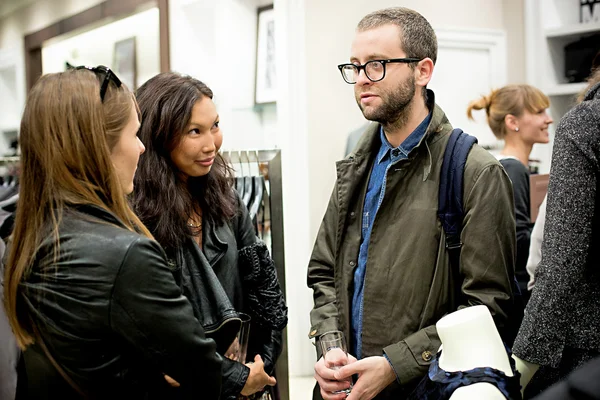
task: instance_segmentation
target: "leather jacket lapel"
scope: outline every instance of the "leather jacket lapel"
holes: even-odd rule
[[[224,255],[228,249],[228,243],[221,239],[228,228],[228,225],[215,226],[211,223],[204,221],[203,226],[207,229],[203,229],[203,253],[212,268]]]
[[[225,352],[234,339],[239,329],[241,322],[238,315],[209,262],[198,246],[193,240],[189,239],[187,243],[179,251],[177,264],[181,267],[181,285],[184,295],[189,299],[193,306],[195,317],[199,320],[205,331],[207,337],[213,338],[217,344],[217,350],[221,355]],[[222,257],[223,253],[215,252],[216,257]]]

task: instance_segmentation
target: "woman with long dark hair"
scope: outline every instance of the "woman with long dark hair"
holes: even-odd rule
[[[265,244],[258,240],[244,204],[232,186],[231,171],[218,151],[223,140],[212,91],[198,79],[173,73],[162,73],[150,79],[136,92],[142,115],[140,138],[146,147],[146,152],[141,159],[135,180],[136,188],[133,198],[134,210],[165,250],[172,266],[174,275],[184,294],[193,304],[195,313],[208,335],[216,341],[219,354],[228,355],[240,326],[239,312],[250,314],[252,319],[247,360],[224,360],[222,399],[234,399],[239,395],[248,396],[261,391],[266,385],[275,385],[275,379],[270,376],[281,350],[281,333],[287,322],[287,311],[271,259]]]
[[[17,399],[104,399],[113,398],[146,399],[159,398],[163,388],[169,389],[164,374],[179,382],[179,398],[220,398],[221,363],[213,341],[206,338],[202,327],[194,317],[190,302],[182,295],[169,269],[164,252],[129,207],[125,196],[132,191],[137,162],[144,148],[138,138],[139,112],[134,96],[108,68],[100,66],[95,68],[83,67],[41,77],[29,93],[20,128],[21,162],[20,194],[4,279],[6,312],[18,344],[24,351],[17,392]]]

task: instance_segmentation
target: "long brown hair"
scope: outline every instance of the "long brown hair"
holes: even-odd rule
[[[172,72],[157,74],[141,86],[137,91],[137,98],[142,116],[142,121],[138,136],[146,148],[145,153],[141,156],[134,182],[135,189],[132,198],[133,207],[138,216],[151,231],[155,238],[169,254],[183,243],[186,236],[191,236],[195,233],[193,229],[187,226],[187,221],[199,207],[202,211],[202,218],[216,225],[224,224],[235,215],[236,199],[231,183],[232,179],[231,170],[220,154],[216,155],[214,164],[207,176],[191,177],[184,183],[179,180],[179,171],[170,158],[171,151],[178,146],[185,134],[184,130],[191,118],[193,108],[196,102],[206,97],[213,99],[213,93],[207,85],[192,77]]]
[[[62,214],[69,205],[88,204],[100,207],[114,214],[129,229],[151,237],[149,232],[130,209],[110,157],[112,148],[116,145],[136,103],[132,94],[123,84],[119,89],[112,82],[109,86],[103,102],[100,97],[100,83],[96,74],[88,70],[71,70],[42,76],[29,93],[20,127],[21,163],[21,180],[15,222],[5,274],[5,306],[10,324],[20,347],[24,348],[35,341],[29,328],[29,317],[19,306],[20,283],[26,279],[34,267],[37,246],[50,233],[54,238],[54,258],[58,255],[58,232]]]
[[[522,115],[525,110],[534,113],[549,107],[550,103],[548,96],[535,87],[525,84],[512,84],[493,91],[489,95],[483,96],[479,99],[473,101],[468,105],[467,112],[467,117],[473,121],[472,110],[478,110],[485,109],[488,123],[495,136],[499,139],[504,139],[506,135],[505,117],[509,114],[518,117]]]

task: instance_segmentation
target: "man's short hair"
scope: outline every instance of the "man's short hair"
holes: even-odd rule
[[[404,7],[392,7],[379,10],[366,15],[359,23],[357,27],[357,31],[364,31],[379,27],[384,25],[391,24],[398,26],[401,32],[400,38],[401,48],[406,54],[406,57],[413,57],[421,59],[428,57],[435,63],[437,58],[437,38],[433,29],[429,23],[422,15],[415,11]]]

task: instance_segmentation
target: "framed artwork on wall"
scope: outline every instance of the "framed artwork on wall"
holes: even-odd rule
[[[256,63],[255,90],[255,103],[258,104],[272,103],[276,102],[277,76],[276,72],[275,47],[275,17],[273,5],[258,8],[258,21],[257,40]]]
[[[600,23],[600,0],[580,0],[580,23]]]
[[[114,43],[113,68],[116,74],[119,78],[131,91],[135,91],[137,88],[137,74],[136,51],[136,37],[131,37]]]

